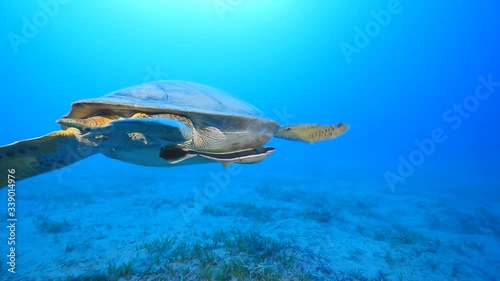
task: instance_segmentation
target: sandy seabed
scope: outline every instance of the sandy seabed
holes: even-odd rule
[[[242,166],[227,170],[215,165],[166,169],[142,168],[122,164],[96,169],[91,162],[82,164],[59,179],[51,173],[16,183],[16,274],[8,273],[9,231],[0,232],[2,260],[0,275],[2,280],[392,280],[496,280],[500,274],[500,207],[498,196],[486,196],[472,187],[455,188],[435,186],[431,183],[407,184],[393,192],[381,181],[356,180],[356,175],[339,176],[328,171],[304,172],[299,169],[285,169],[264,173],[261,168]],[[5,188],[1,193],[3,202],[8,202]],[[5,207],[1,218],[6,222],[7,214]]]

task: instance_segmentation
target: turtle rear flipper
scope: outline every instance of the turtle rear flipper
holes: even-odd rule
[[[178,163],[185,160],[196,156],[216,162],[220,162],[226,167],[233,163],[247,164],[260,162],[269,156],[275,149],[271,147],[264,147],[257,149],[247,149],[229,152],[208,152],[189,150],[180,146],[163,147],[160,152],[160,157],[168,161],[172,164]]]
[[[275,133],[275,137],[286,139],[311,143],[318,141],[327,140],[335,138],[341,135],[346,132],[349,127],[346,125],[341,123],[334,125],[307,124],[305,124],[284,126],[280,127]]]
[[[246,164],[256,163],[261,161],[268,157],[275,149],[271,147],[263,147],[258,149],[246,149],[237,151],[220,153],[209,152],[193,151],[194,154],[204,158],[220,162],[226,167],[233,163]]]
[[[74,128],[52,132],[44,136],[17,142],[0,147],[0,188],[8,185],[7,170],[16,169],[14,174],[16,182],[23,179],[64,167],[81,160],[98,152],[87,143],[81,142],[78,138],[79,130]]]

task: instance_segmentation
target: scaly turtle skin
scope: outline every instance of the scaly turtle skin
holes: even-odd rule
[[[40,137],[16,142],[0,147],[0,171],[16,169],[16,181],[64,167],[97,153],[101,153],[108,157],[139,165],[167,167],[175,165],[219,162],[226,166],[232,163],[255,163],[263,160],[273,152],[274,148],[263,146],[273,137],[312,143],[316,141],[332,139],[344,133],[349,127],[343,124],[329,125],[307,124],[281,126],[276,122],[269,119],[258,109],[219,90],[202,84],[180,81],[157,81],[120,90],[99,98],[79,101],[72,104],[70,112],[57,121],[61,125],[62,129]],[[0,187],[7,185],[7,178],[2,176],[0,183]]]

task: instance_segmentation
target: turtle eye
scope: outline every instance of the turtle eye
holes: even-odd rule
[[[290,131],[292,129],[290,127],[286,127],[285,129],[286,131]]]

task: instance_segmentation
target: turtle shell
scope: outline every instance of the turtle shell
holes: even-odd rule
[[[264,139],[270,139],[279,126],[277,122],[269,119],[259,110],[253,106],[232,96],[225,92],[206,85],[186,81],[164,80],[148,83],[119,90],[98,98],[83,100],[74,102],[69,113],[62,118],[70,118],[79,119],[102,115],[116,115],[126,118],[138,112],[152,114],[171,113],[180,115],[191,119],[196,126],[214,126],[229,132],[244,132],[254,134],[254,138],[265,135]]]

